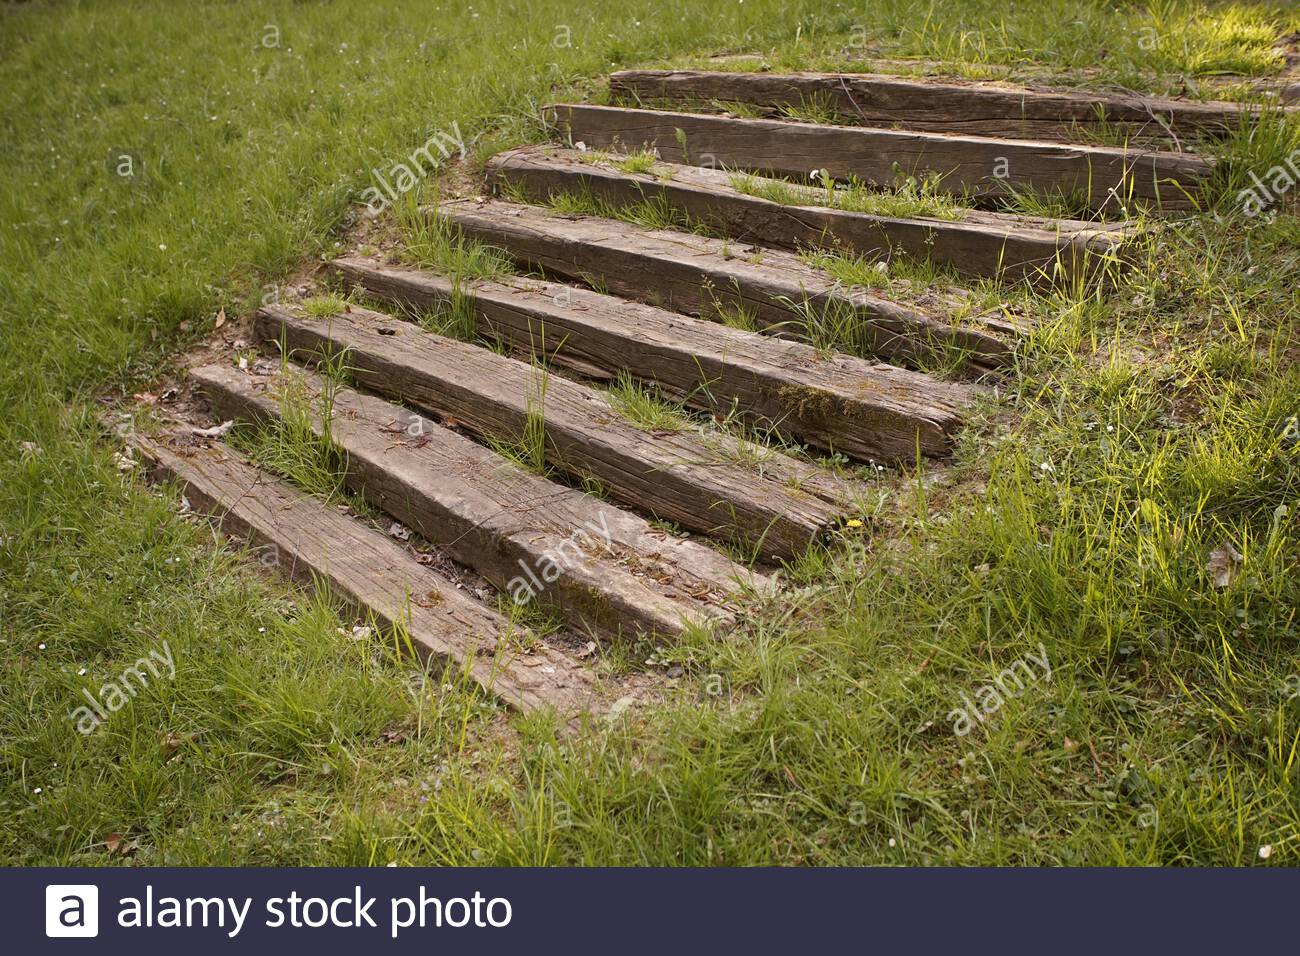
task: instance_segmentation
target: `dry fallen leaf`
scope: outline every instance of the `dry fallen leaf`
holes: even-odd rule
[[[627,709],[635,703],[635,698],[631,696],[625,696],[616,700],[609,708],[605,716],[607,721],[612,721],[616,719]]]
[[[234,424],[234,420],[230,420],[209,428],[192,428],[191,433],[197,437],[208,438],[220,438],[230,431]]]
[[[161,748],[164,758],[171,759],[176,753],[182,744],[192,740],[196,739],[196,734],[190,733],[170,732],[163,736],[161,743]]]
[[[590,641],[585,644],[583,648],[577,652],[576,656],[580,659],[584,659],[594,654],[597,648],[597,644],[593,641]]]
[[[139,845],[134,841],[129,841],[121,835],[116,833],[110,833],[105,841],[105,846],[106,850],[109,855],[127,855],[136,849]]]
[[[226,315],[222,307],[217,314],[214,321],[214,329],[220,329],[224,324],[226,320]]]
[[[393,522],[388,530],[388,534],[395,539],[403,541],[409,540],[411,536],[410,530],[398,522]]]
[[[1211,575],[1216,588],[1225,588],[1231,585],[1236,576],[1243,557],[1231,544],[1225,544],[1211,552],[1206,568]]]

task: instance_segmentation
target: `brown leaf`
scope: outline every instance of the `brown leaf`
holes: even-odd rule
[[[119,855],[126,856],[138,848],[138,842],[129,840],[117,833],[110,833],[105,841],[106,852],[110,855]]]
[[[384,742],[391,743],[399,743],[407,739],[408,735],[408,728],[401,726],[397,726],[384,730],[381,734],[381,738]]]
[[[1243,556],[1230,544],[1225,544],[1211,552],[1205,569],[1211,574],[1214,586],[1221,589],[1229,587],[1237,575]]]
[[[234,420],[227,420],[218,425],[208,428],[191,427],[191,432],[194,436],[204,438],[220,438],[233,428],[234,424]]]
[[[223,308],[219,310],[219,311],[214,320],[214,329],[220,329],[225,323],[226,319],[226,315]]]

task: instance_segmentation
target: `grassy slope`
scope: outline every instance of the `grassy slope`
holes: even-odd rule
[[[1249,862],[1268,843],[1275,863],[1295,860],[1298,706],[1288,698],[1296,662],[1298,443],[1285,424],[1300,408],[1295,356],[1299,231],[1294,216],[1249,225],[1202,218],[1162,245],[1129,286],[1100,301],[1083,296],[1030,300],[1047,325],[1026,351],[1023,383],[968,441],[953,484],[883,483],[882,531],[899,544],[810,558],[794,571],[812,586],[794,606],[772,609],[735,640],[659,652],[689,665],[678,704],[562,745],[541,722],[519,722],[520,736],[500,734],[501,714],[457,687],[437,687],[370,641],[351,641],[325,602],[304,600],[213,547],[209,530],[176,519],[173,504],[121,479],[94,416],[94,395],[147,383],[171,354],[206,331],[219,307],[235,315],[306,256],[325,252],[373,166],[393,163],[455,119],[466,134],[505,127],[504,139],[529,135],[529,116],[551,88],[622,65],[715,50],[771,50],[775,62],[820,62],[845,41],[965,64],[1104,70],[1101,78],[1164,89],[1224,69],[1268,70],[1273,36],[1300,28],[1295,12],[1241,4],[1206,11],[1167,1],[1157,11],[1065,0],[1019,5],[970,0],[925,11],[903,0],[857,8],[782,2],[627,3],[597,8],[542,1],[508,6],[394,3],[362,13],[353,4],[37,4],[5,9],[0,34],[3,188],[0,203],[0,618],[4,692],[0,707],[0,858],[17,864],[115,862],[103,844],[115,832],[137,843],[136,857],[154,863]],[[85,739],[68,718],[81,688],[105,681],[166,639],[179,668]],[[955,737],[948,711],[1041,641],[1054,673],[1002,710],[991,729]],[[1227,542],[1246,558],[1231,587],[1215,589],[1204,569],[1209,552]],[[125,149],[138,158],[136,179],[115,180],[107,157]]]

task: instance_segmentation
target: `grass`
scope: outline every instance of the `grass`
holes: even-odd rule
[[[648,174],[652,172],[658,158],[653,150],[644,149],[633,153],[619,157],[614,163],[617,168],[626,173],[633,174]]]
[[[276,382],[279,416],[261,424],[240,426],[232,433],[231,444],[261,466],[291,481],[306,491],[330,501],[342,501],[346,456],[331,438],[335,398],[344,376],[346,352],[322,361],[318,369],[322,386],[315,395],[305,379],[285,360]]]
[[[537,105],[615,67],[744,50],[775,67],[872,66],[883,54],[940,59],[967,76],[1058,71],[1063,82],[1212,93],[1211,75],[1276,72],[1275,35],[1300,29],[1294,5],[965,0],[932,6],[882,0],[869,10],[770,0],[576,7],[540,0],[519,6],[445,5],[432,35],[424,7],[285,3],[22,4],[6,11],[0,38],[0,98],[8,121],[0,209],[0,400],[0,654],[7,689],[0,707],[0,852],[10,864],[1058,864],[1263,864],[1293,864],[1300,858],[1296,674],[1300,489],[1296,356],[1300,231],[1292,206],[1248,219],[1228,205],[1172,223],[1110,288],[1001,292],[1038,323],[1015,369],[961,437],[954,467],[884,473],[870,531],[847,534],[790,565],[788,594],[751,610],[728,641],[692,635],[654,653],[686,668],[677,690],[583,737],[562,739],[545,718],[510,718],[454,676],[433,676],[396,653],[380,631],[357,640],[340,601],[291,587],[177,512],[177,495],[121,473],[97,397],[127,397],[166,382],[180,350],[293,283],[305,260],[336,253],[374,176],[454,120],[474,148],[533,135]],[[152,684],[92,735],[79,735],[68,715],[82,691],[109,679],[165,639],[174,652],[177,676]],[[966,736],[955,733],[955,711],[1002,670],[1042,647],[1052,667]],[[1227,148],[1247,165],[1269,162],[1286,139],[1265,131]],[[571,49],[535,43],[561,21],[575,26]],[[128,855],[108,851],[115,832],[136,845]]]
[[[812,96],[801,96],[798,104],[783,104],[779,110],[780,117],[788,119],[825,125],[843,124],[844,120],[832,96],[826,93],[820,91]]]
[[[824,272],[844,286],[870,288],[888,288],[890,274],[889,263],[882,259],[858,253],[839,253],[820,248],[800,250],[799,260],[806,265]]]
[[[551,373],[539,355],[532,363],[527,393],[525,397],[525,419],[521,430],[513,437],[490,438],[487,443],[497,453],[520,467],[543,477],[549,477],[551,472],[546,424],[546,397]],[[545,356],[544,341],[540,355]]]
[[[703,226],[691,221],[685,212],[674,206],[663,194],[649,197],[637,202],[624,204],[608,202],[587,191],[566,191],[550,194],[545,204],[552,210],[563,215],[584,216],[594,216],[616,219],[652,229],[691,231],[705,231]],[[516,197],[526,201],[526,197],[520,196]]]
[[[776,178],[769,178],[740,173],[730,175],[730,184],[737,192],[786,205],[814,205],[867,214],[901,218],[922,217],[959,221],[966,215],[966,209],[957,198],[939,189],[937,178],[919,180],[913,177],[902,177],[894,188],[880,189],[852,179],[841,185],[834,183],[822,170],[821,179],[824,185],[819,189]]]
[[[649,431],[666,432],[678,432],[687,429],[689,422],[683,404],[665,400],[654,387],[634,380],[628,372],[622,372],[608,391],[615,408],[624,417],[639,427]]]
[[[347,306],[347,301],[338,295],[327,295],[308,297],[301,302],[301,308],[308,317],[322,319],[343,313]]]
[[[1297,177],[1287,169],[1300,169],[1300,118],[1277,109],[1268,109],[1261,113],[1258,122],[1240,126],[1215,148],[1216,165],[1212,171],[1208,190],[1210,206],[1220,208],[1239,209],[1248,204],[1250,193],[1260,191],[1256,180],[1262,180],[1271,193],[1280,175],[1293,182]],[[1264,206],[1270,206],[1274,203],[1265,197]],[[1290,186],[1278,191],[1285,193]]]
[[[457,283],[494,279],[516,272],[506,252],[495,247],[468,239],[448,220],[440,216],[427,214],[410,200],[399,207],[398,220],[402,238],[401,257],[409,264],[442,272]]]

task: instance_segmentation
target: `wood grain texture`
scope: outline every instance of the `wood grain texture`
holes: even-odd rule
[[[858,317],[862,343],[881,359],[902,363],[943,361],[963,352],[971,364],[987,368],[1005,365],[1012,355],[1010,343],[1024,328],[997,314],[974,316],[956,326],[939,315],[894,302],[867,288],[844,286],[785,250],[742,246],[698,234],[649,229],[616,220],[568,216],[530,205],[479,200],[447,203],[433,211],[474,240],[503,249],[519,262],[579,281],[590,281],[617,295],[697,316],[715,317],[719,306],[744,309],[764,332],[799,339],[797,327],[803,315],[800,307],[845,309]]]
[[[556,105],[545,111],[552,124],[573,142],[583,141],[587,147],[632,152],[642,148],[654,149],[664,161],[755,171],[808,181],[810,169],[826,169],[835,180],[855,179],[879,187],[893,186],[900,173],[923,179],[934,174],[945,191],[977,197],[1005,197],[1025,187],[1046,194],[1078,195],[1093,209],[1116,209],[1136,201],[1166,210],[1188,210],[1210,170],[1209,162],[1188,154],[849,126],[831,126],[785,120],[737,118],[705,114],[586,105]]]
[[[843,123],[999,137],[1073,140],[1094,136],[1101,130],[1118,130],[1139,142],[1225,136],[1258,114],[1258,107],[1226,102],[1209,102],[1093,92],[1032,89],[998,84],[872,74],[812,73],[791,74],[678,70],[629,70],[614,73],[610,79],[611,93],[619,100],[636,103],[689,102],[704,105],[717,101],[745,102],[773,114],[809,103],[829,104]]]
[[[560,652],[537,643],[525,652],[518,642],[525,635],[501,615],[476,602],[440,574],[424,566],[398,544],[326,504],[256,469],[223,445],[174,447],[163,441],[135,435],[131,443],[151,465],[154,478],[179,483],[195,510],[217,517],[226,532],[274,555],[278,567],[301,581],[326,580],[333,594],[344,596],[354,606],[390,626],[403,627],[420,656],[465,669],[474,681],[511,707],[526,712],[550,707],[565,718],[576,717],[597,702],[593,674]]]
[[[261,309],[256,322],[257,333],[268,341],[284,341],[292,355],[308,359],[314,354],[346,350],[351,375],[364,387],[423,408],[482,437],[513,443],[524,435],[530,415],[544,421],[548,464],[577,479],[595,479],[614,498],[692,530],[722,538],[737,538],[767,556],[786,558],[802,552],[840,519],[845,507],[841,485],[826,480],[815,466],[723,436],[702,436],[690,432],[648,434],[620,416],[601,392],[483,348],[424,332],[412,325],[354,306],[348,313],[321,320],[306,319],[280,306]]]
[[[809,346],[713,324],[571,286],[523,278],[461,285],[459,292],[478,313],[481,333],[502,339],[524,353],[539,340],[557,343],[546,351],[551,362],[584,370],[601,367],[609,378],[624,370],[702,408],[724,414],[734,406],[808,444],[863,460],[874,460],[887,448],[897,458],[921,448],[947,448],[976,392],[973,387],[842,354],[824,355]],[[336,259],[331,267],[348,282],[382,298],[419,308],[436,308],[451,301],[458,288],[451,279],[367,260]]]
[[[616,207],[652,200],[665,202],[736,241],[758,243],[787,249],[814,248],[845,248],[866,255],[904,254],[918,260],[931,259],[968,275],[1068,279],[1094,267],[1098,257],[1113,256],[1130,226],[1029,218],[972,210],[962,221],[893,218],[810,205],[786,205],[738,192],[724,171],[659,162],[651,174],[625,173],[610,165],[594,162],[574,150],[534,146],[503,152],[488,162],[488,183],[498,191],[512,190],[538,202],[567,193],[586,194]]]
[[[655,531],[645,520],[578,491],[533,475],[461,435],[377,397],[342,388],[333,394],[329,437],[346,456],[348,485],[443,549],[452,558],[480,573],[514,600],[538,602],[557,611],[576,626],[603,634],[680,635],[688,625],[727,620],[739,596],[741,580],[760,588],[765,582],[706,546]],[[208,366],[191,371],[192,378],[223,419],[272,420],[281,416],[280,375],[271,377],[224,366]],[[320,378],[297,371],[294,386],[311,410],[322,408]],[[316,432],[324,435],[319,414],[313,413]]]

